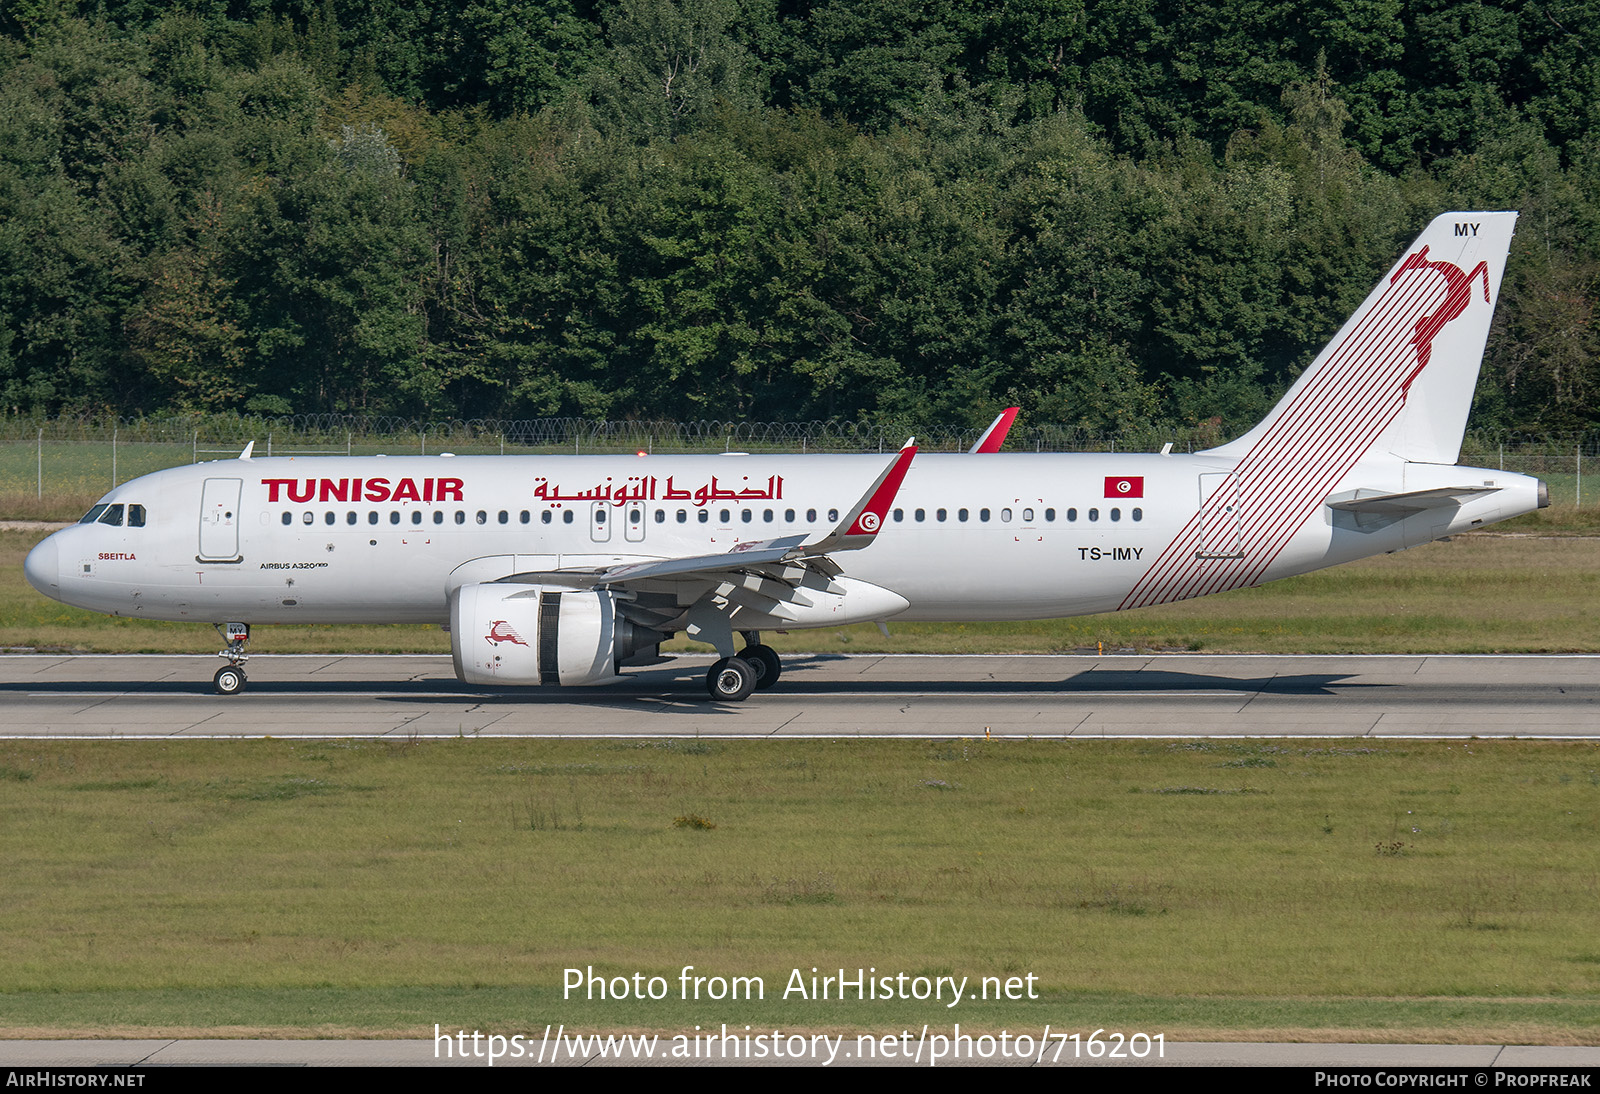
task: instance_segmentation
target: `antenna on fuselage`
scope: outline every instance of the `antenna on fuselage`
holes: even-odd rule
[[[252,457],[254,442],[252,439],[245,447],[237,459],[244,460],[250,460]]]

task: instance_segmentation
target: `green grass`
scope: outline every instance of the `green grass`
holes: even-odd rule
[[[1591,1043],[1600,1030],[1600,951],[1594,845],[1600,824],[1600,748],[1590,744],[1509,742],[920,742],[855,740],[831,742],[584,741],[324,742],[5,742],[1,754],[0,820],[8,837],[0,912],[0,1022],[12,1036],[70,1032],[431,1033],[432,1024],[513,1032],[567,1027],[686,1029],[697,1023],[863,1031],[962,1021],[964,1028],[1113,1027],[1184,1036],[1244,1035]],[[793,969],[968,976],[1037,976],[1041,999],[1002,1003],[822,1002],[780,998]],[[602,975],[660,974],[675,988],[667,1002],[562,999],[563,969],[592,967]],[[675,999],[684,964],[707,976],[763,976],[765,1000],[698,1004]]]
[[[976,624],[891,624],[887,640],[873,625],[763,635],[781,651],[1039,653],[1108,650],[1186,650],[1216,652],[1322,653],[1573,652],[1600,650],[1600,614],[1591,609],[1600,596],[1600,539],[1551,534],[1534,527],[1525,533],[1466,536],[1250,589],[1141,611],[1035,622]],[[219,642],[210,627],[107,617],[48,601],[25,584],[21,560],[43,533],[0,532],[0,647],[95,652],[215,652]],[[449,636],[431,626],[297,626],[256,628],[253,652],[449,652]],[[709,650],[680,637],[668,650]]]

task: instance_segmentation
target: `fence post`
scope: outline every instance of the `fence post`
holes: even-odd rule
[[[1576,451],[1575,497],[1575,508],[1581,508],[1581,442]]]
[[[37,497],[42,500],[42,482],[43,478],[42,469],[42,427],[38,428],[37,443]]]
[[[351,431],[347,430],[347,457],[351,455]]]
[[[115,488],[118,482],[117,467],[117,449],[119,428],[119,424],[114,426],[112,449],[112,487]]]

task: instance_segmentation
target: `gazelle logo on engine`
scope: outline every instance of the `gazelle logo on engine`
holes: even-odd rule
[[[527,644],[513,627],[506,620],[496,620],[491,622],[486,638],[489,643],[496,645],[506,642],[510,642],[526,646]]]

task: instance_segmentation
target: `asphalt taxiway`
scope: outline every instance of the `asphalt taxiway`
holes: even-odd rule
[[[701,686],[710,658],[686,655],[630,672],[620,683],[584,688],[489,688],[459,684],[444,656],[259,656],[249,660],[249,688],[232,698],[214,694],[209,679],[221,660],[200,656],[67,656],[17,654],[0,657],[0,737],[148,738],[167,737],[582,737],[611,736],[832,737],[850,735],[929,737],[1190,737],[1195,736],[1600,738],[1600,656],[1220,656],[1216,655],[1012,656],[791,655],[776,686],[741,703],[712,703]]]

